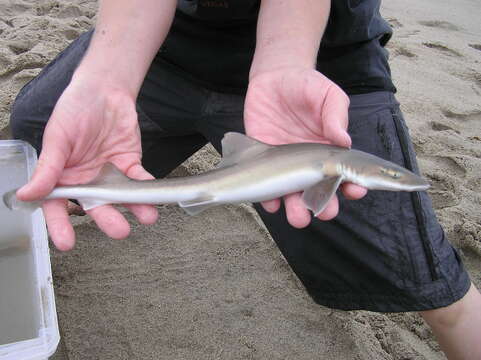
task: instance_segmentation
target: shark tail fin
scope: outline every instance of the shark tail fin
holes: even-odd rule
[[[37,201],[27,202],[22,201],[17,198],[16,193],[17,189],[8,192],[3,195],[3,201],[6,207],[11,210],[14,211],[20,210],[21,211],[33,212],[34,211],[41,207],[42,203],[41,201]]]

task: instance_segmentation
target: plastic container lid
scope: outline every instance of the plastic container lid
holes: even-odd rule
[[[0,360],[29,360],[46,359],[54,353],[60,340],[53,287],[47,233],[43,214],[40,209],[31,214],[24,212],[12,212],[6,208],[1,198],[4,193],[24,185],[32,174],[37,161],[36,151],[24,141],[8,140],[0,142]]]

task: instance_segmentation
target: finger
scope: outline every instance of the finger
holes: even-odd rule
[[[141,224],[148,225],[154,224],[158,218],[158,210],[154,206],[133,204],[135,205],[125,205],[131,211]],[[127,169],[126,174],[130,178],[138,180],[149,180],[156,179],[152,175],[145,170],[139,163],[137,163]]]
[[[343,183],[341,187],[342,192],[346,199],[351,200],[357,200],[362,198],[363,197],[367,194],[367,189],[361,186],[351,183]]]
[[[36,168],[31,180],[17,192],[18,199],[25,201],[32,201],[41,199],[50,193],[57,183],[61,175],[71,151],[70,146],[65,136],[58,127],[47,126],[43,139],[42,151],[39,157]]]
[[[326,129],[324,135],[326,138],[330,140],[331,144],[336,145],[342,147],[350,148],[352,144],[352,141],[350,136],[346,131],[339,127],[337,127],[333,124],[331,125],[326,127]]]
[[[281,203],[280,199],[272,199],[274,200],[265,201],[261,203],[261,204],[265,211],[269,212],[270,213],[274,213],[278,211],[280,207]]]
[[[339,211],[339,204],[338,199],[336,195],[334,195],[330,200],[327,205],[325,209],[316,217],[321,220],[326,221],[330,220],[337,216],[337,215]]]
[[[323,136],[330,141],[331,144],[339,146],[344,147],[350,148],[352,144],[351,138],[345,129],[338,123],[334,120],[324,120],[323,132]]]
[[[127,237],[130,233],[130,226],[128,222],[122,214],[112,206],[108,205],[103,205],[105,206],[100,206],[87,211],[87,214],[93,218],[100,230],[104,232],[108,237],[115,239],[123,239]]]
[[[136,204],[132,205],[124,205],[137,219],[141,224],[146,225],[151,225],[157,222],[158,216],[158,211],[156,207],[148,205],[141,205]]]
[[[344,147],[350,147],[352,143],[350,136],[347,132],[348,122],[348,118],[349,98],[343,91],[333,84],[329,89],[324,102],[321,112],[323,127],[323,135],[332,142],[332,144]]]
[[[155,179],[153,175],[152,175],[144,169],[140,163],[136,163],[125,169],[125,172],[127,176],[133,179],[140,180],[151,180]],[[122,169],[121,167],[118,168]]]
[[[303,201],[302,201],[300,193],[296,193],[284,196],[284,202],[286,211],[286,215],[289,223],[294,227],[299,228],[303,228],[307,226],[310,222],[312,217],[310,211],[306,207]]]
[[[59,250],[64,251],[70,250],[74,247],[75,241],[75,234],[72,226],[70,222],[66,207],[66,200],[48,200],[43,203],[43,209],[46,222],[51,240]]]

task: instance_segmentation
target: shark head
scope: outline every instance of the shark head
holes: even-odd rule
[[[422,191],[427,190],[430,186],[426,180],[418,175],[398,165],[375,156],[362,152],[352,150],[350,157],[339,163],[339,171],[343,174],[345,181],[349,181],[365,187],[372,190],[407,191]]]

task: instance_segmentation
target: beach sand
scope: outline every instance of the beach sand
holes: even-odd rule
[[[129,239],[116,242],[105,237],[88,218],[74,217],[78,242],[75,250],[64,254],[52,249],[52,263],[60,328],[62,339],[54,359],[355,359],[363,360],[445,359],[428,328],[417,314],[378,314],[364,311],[350,312],[335,311],[318,306],[311,301],[249,206],[221,206],[196,217],[187,216],[177,206],[160,206],[160,220],[152,227],[139,226],[132,219],[133,229]],[[481,29],[479,25],[479,4],[473,0],[447,1],[385,0],[381,11],[396,31],[389,46],[393,76],[398,88],[398,96],[418,154],[421,171],[433,185],[429,191],[439,218],[453,244],[458,248],[475,284],[481,285],[481,73]],[[10,106],[20,88],[37,74],[60,50],[93,24],[97,3],[91,0],[4,1],[0,1],[0,140],[10,137],[8,123]],[[212,148],[206,147],[176,171],[177,176],[211,169],[218,159]]]

